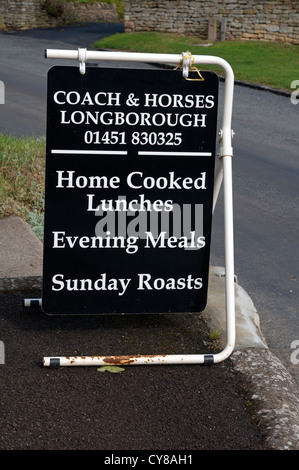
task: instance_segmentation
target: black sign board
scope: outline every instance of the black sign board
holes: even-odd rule
[[[211,231],[218,95],[218,78],[213,72],[202,72],[203,81],[187,81],[180,70],[101,68],[87,66],[85,75],[80,75],[78,67],[55,66],[48,71],[46,178],[44,255],[42,307],[46,314],[91,314],[197,312],[206,308]]]

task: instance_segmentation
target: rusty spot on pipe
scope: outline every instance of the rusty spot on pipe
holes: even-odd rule
[[[108,364],[122,364],[120,365],[130,364],[134,362],[135,362],[135,356],[110,356],[108,357],[104,357],[102,361]]]
[[[135,362],[139,359],[142,359],[150,361],[149,362],[154,360],[155,358],[160,357],[166,357],[166,355],[149,355],[145,356],[139,355],[129,355],[127,356],[111,356],[103,357],[103,362],[107,363],[108,364],[122,365],[131,364]]]

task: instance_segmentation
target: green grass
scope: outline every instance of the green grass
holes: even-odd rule
[[[4,134],[0,134],[0,218],[11,215],[16,215],[21,217],[29,223],[39,238],[42,238],[42,231],[44,204],[44,184],[45,162],[45,139],[38,138],[18,138]]]
[[[291,92],[290,86],[293,80],[299,79],[299,46],[290,45],[274,42],[252,41],[239,41],[209,42],[197,37],[154,32],[141,32],[137,33],[119,33],[103,39],[92,45],[94,49],[107,49],[127,51],[158,53],[168,53],[179,54],[184,51],[189,51],[194,55],[211,55],[221,57],[230,63],[234,71],[235,79],[263,85]],[[214,68],[219,74],[221,69]]]

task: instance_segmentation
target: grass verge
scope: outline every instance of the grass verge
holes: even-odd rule
[[[136,33],[119,33],[102,39],[93,44],[94,49],[107,49],[140,52],[169,53],[179,54],[183,51],[189,51],[194,55],[211,55],[221,57],[230,63],[234,71],[235,79],[291,92],[291,84],[294,80],[299,79],[299,46],[289,45],[281,43],[257,41],[238,41],[208,42],[199,37],[178,35],[155,32],[140,32]],[[221,71],[213,68],[217,73]]]
[[[11,215],[15,215],[19,216],[29,223],[36,235],[41,239],[43,235],[44,188],[45,158],[45,139],[37,138],[19,138],[5,134],[0,134],[0,218]]]

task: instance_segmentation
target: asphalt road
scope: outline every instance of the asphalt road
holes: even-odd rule
[[[260,316],[262,331],[272,352],[277,356],[299,384],[299,365],[293,363],[290,356],[296,352],[291,346],[293,341],[299,340],[298,303],[298,280],[299,274],[298,251],[298,174],[299,170],[298,155],[298,120],[299,106],[292,104],[289,98],[268,92],[236,85],[234,98],[233,127],[235,133],[233,171],[234,193],[235,253],[235,271],[241,285],[251,297]],[[57,60],[44,60],[44,49],[49,48],[76,48],[81,45],[87,47],[102,35],[122,30],[122,25],[105,25],[105,30],[100,26],[80,29],[25,31],[0,35],[0,78],[5,84],[6,105],[0,107],[0,130],[19,135],[45,135],[46,74],[51,65],[57,64]],[[221,194],[214,215],[211,260],[213,265],[224,265],[222,196]]]

